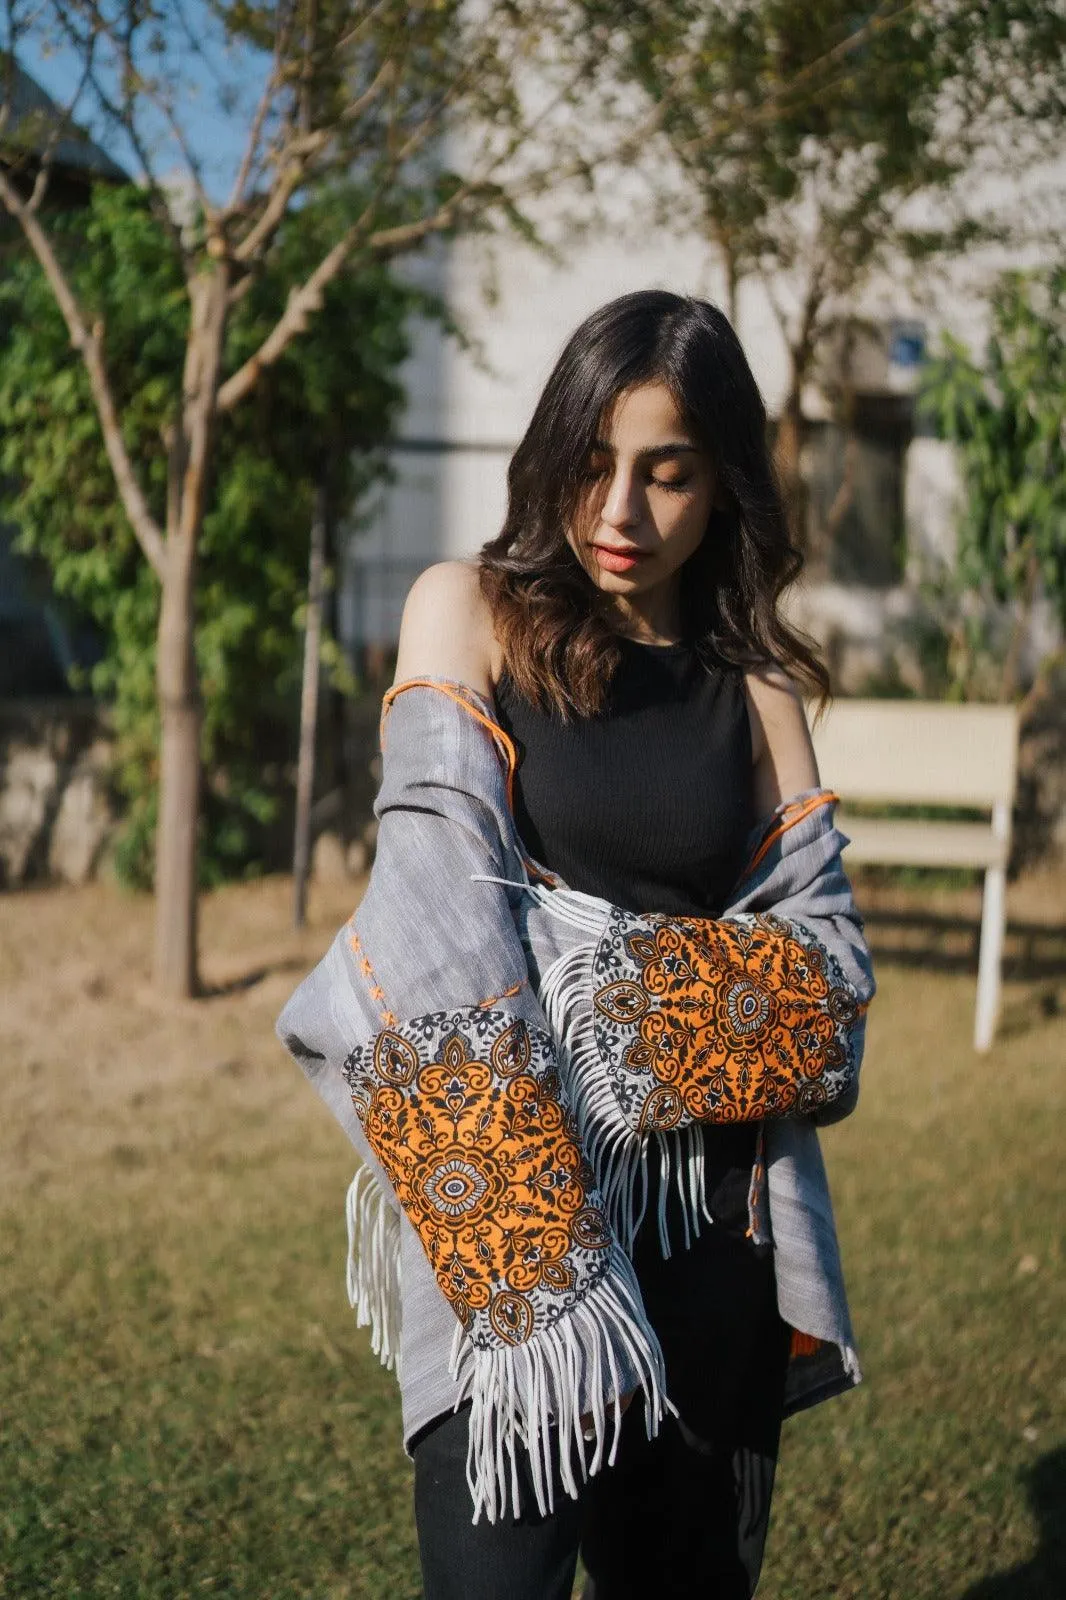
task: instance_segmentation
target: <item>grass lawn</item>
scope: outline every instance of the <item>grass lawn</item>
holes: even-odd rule
[[[163,1004],[148,989],[151,906],[103,886],[0,898],[0,1595],[46,1597],[416,1597],[419,1587],[394,1386],[353,1326],[343,1290],[343,1193],[352,1167],[344,1139],[272,1038],[275,1013],[348,910],[344,890],[317,890],[305,935],[287,933],[288,883],[275,879],[213,894],[204,905],[205,974],[219,992],[197,1005]],[[974,976],[915,962],[913,949],[881,963],[859,1112],[824,1137],[867,1383],[787,1425],[761,1599],[1062,1600],[1066,1595],[1066,1413],[1063,1108],[1066,1091],[1066,938],[1039,972],[1008,983],[1002,1036],[986,1058],[970,1053]]]

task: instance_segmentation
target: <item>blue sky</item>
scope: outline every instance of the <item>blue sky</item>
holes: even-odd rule
[[[180,120],[186,137],[202,167],[206,189],[213,198],[222,199],[231,184],[244,148],[244,134],[266,62],[265,58],[246,47],[229,52],[218,24],[199,0],[187,0],[183,8],[192,40],[178,39],[168,80],[181,90],[178,96]],[[18,63],[61,105],[67,104],[78,82],[79,64],[70,52],[44,52],[38,39],[24,41],[18,52]],[[89,99],[80,100],[76,117],[113,159],[134,174],[139,168],[127,141],[91,112]],[[160,174],[179,169],[182,163],[160,116],[144,124]],[[224,89],[236,97],[237,109],[228,112],[220,103]]]

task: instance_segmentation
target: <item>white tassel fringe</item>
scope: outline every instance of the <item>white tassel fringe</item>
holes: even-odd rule
[[[666,1215],[668,1193],[672,1175],[679,1199],[685,1249],[700,1235],[701,1221],[713,1222],[707,1206],[702,1133],[692,1124],[673,1137],[659,1133],[638,1134],[630,1127],[622,1113],[600,1057],[588,997],[592,991],[592,947],[580,946],[558,958],[542,977],[538,995],[558,1044],[560,1076],[576,1118],[581,1145],[591,1164],[613,1228],[629,1255],[647,1208],[649,1188],[647,1168],[651,1144],[657,1148],[660,1165],[657,1222],[663,1258],[672,1254]]]
[[[631,1264],[618,1248],[612,1245],[611,1271],[551,1328],[537,1333],[528,1344],[490,1350],[475,1348],[457,1326],[450,1371],[461,1387],[456,1406],[471,1400],[467,1473],[476,1524],[483,1512],[490,1524],[508,1513],[516,1517],[522,1512],[517,1448],[527,1457],[537,1511],[543,1516],[553,1510],[556,1480],[570,1497],[578,1497],[579,1483],[616,1459],[625,1393],[638,1390],[643,1394],[647,1435],[653,1438],[666,1411],[674,1409],[665,1396],[665,1374],[661,1349],[643,1310]]]
[[[842,1344],[837,1346],[841,1353],[843,1369],[846,1376],[850,1378],[855,1385],[862,1381],[862,1376],[858,1354],[854,1346]]]
[[[348,1239],[347,1288],[349,1301],[356,1315],[357,1326],[371,1328],[371,1348],[388,1370],[399,1372],[401,1318],[400,1249],[400,1217],[374,1172],[365,1166],[358,1169],[347,1192],[346,1209]]]

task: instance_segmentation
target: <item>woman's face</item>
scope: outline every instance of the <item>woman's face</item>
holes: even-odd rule
[[[714,500],[715,484],[710,459],[693,437],[668,389],[660,383],[647,383],[622,394],[603,423],[588,463],[587,491],[567,538],[579,561],[619,614],[636,613],[662,632],[676,627],[680,568],[704,538]]]

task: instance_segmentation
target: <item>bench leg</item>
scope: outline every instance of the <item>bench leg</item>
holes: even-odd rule
[[[988,1050],[992,1043],[999,1007],[1002,953],[1005,927],[1005,897],[1006,875],[1005,868],[996,866],[988,869],[985,876],[982,913],[974,1042],[975,1049],[982,1052]]]

